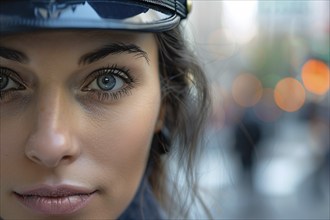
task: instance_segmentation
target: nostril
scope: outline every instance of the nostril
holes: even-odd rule
[[[70,160],[71,156],[67,155],[63,157],[62,160]]]

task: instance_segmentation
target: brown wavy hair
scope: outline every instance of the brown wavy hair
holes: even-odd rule
[[[210,98],[205,74],[192,51],[189,48],[183,37],[182,30],[178,27],[169,31],[155,34],[159,50],[159,66],[162,100],[162,108],[165,109],[164,118],[165,116],[164,125],[159,138],[159,134],[155,134],[154,139],[159,140],[153,142],[152,151],[150,155],[153,162],[153,169],[149,179],[156,196],[169,216],[186,218],[189,217],[189,209],[197,200],[205,208],[204,204],[201,200],[198,193],[198,180],[195,176],[197,155],[200,155],[203,145],[203,134],[206,120],[208,116],[210,107]],[[185,187],[181,188],[176,178],[180,178]]]

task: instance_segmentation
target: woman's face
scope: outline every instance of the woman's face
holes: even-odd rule
[[[134,196],[146,168],[153,133],[159,129],[160,93],[157,46],[153,34],[90,31],[86,32],[63,31],[53,32],[41,32],[2,37],[0,42],[0,105],[1,187],[0,216],[5,219],[110,219],[118,217],[126,208]]]

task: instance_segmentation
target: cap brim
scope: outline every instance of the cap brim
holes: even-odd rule
[[[55,1],[35,0],[33,1],[2,1],[0,9],[0,27],[1,33],[12,33],[24,31],[30,31],[40,29],[104,29],[125,30],[140,31],[157,32],[169,30],[178,25],[181,19],[185,16],[184,12],[180,13],[177,9],[177,5],[172,5],[168,3],[177,4],[176,1],[169,1],[166,5],[160,1],[120,1],[98,0],[91,1],[77,0],[71,1],[66,0]]]

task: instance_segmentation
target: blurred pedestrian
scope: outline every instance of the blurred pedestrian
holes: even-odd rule
[[[234,150],[237,154],[239,158],[241,165],[241,177],[247,189],[253,190],[254,185],[253,181],[254,169],[255,162],[257,154],[258,146],[261,140],[262,136],[261,125],[255,116],[253,112],[248,109],[243,112],[239,121],[234,127]]]

